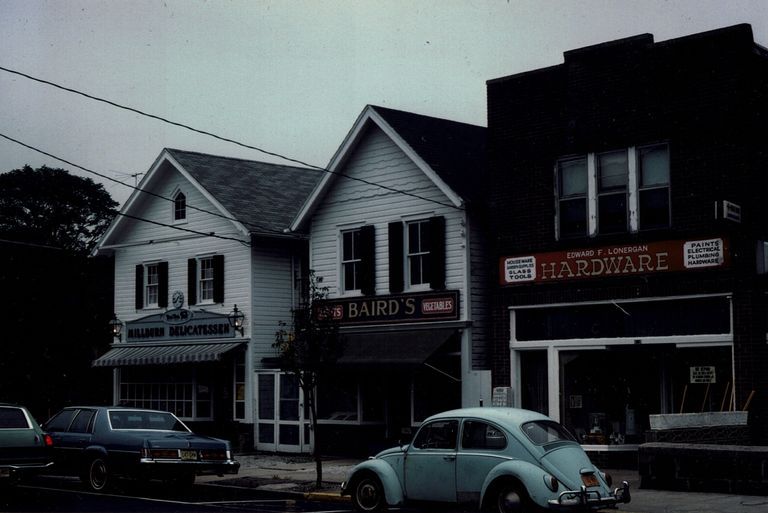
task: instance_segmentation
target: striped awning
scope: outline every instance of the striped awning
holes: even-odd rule
[[[243,345],[244,341],[223,343],[158,345],[135,345],[127,347],[114,347],[93,362],[92,367],[109,367],[170,364],[208,362],[219,361],[224,353]]]

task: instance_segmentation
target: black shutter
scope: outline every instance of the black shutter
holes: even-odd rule
[[[402,222],[393,222],[388,224],[389,260],[389,289],[390,293],[398,293],[403,291],[404,285],[403,265],[404,259],[404,255],[403,226]]]
[[[158,306],[162,308],[167,308],[168,304],[168,262],[159,262],[158,267],[159,276],[158,277]]]
[[[144,265],[137,265],[135,275],[135,308],[138,310],[142,309],[144,305]]]
[[[375,295],[375,230],[373,225],[367,225],[360,228],[360,253],[361,257],[360,276],[360,287],[363,295]]]
[[[430,247],[428,272],[430,287],[435,290],[440,290],[445,288],[445,218],[440,216],[429,219],[428,224]]]
[[[213,298],[215,303],[224,303],[224,255],[213,255],[213,275],[214,279],[213,288]]]
[[[189,306],[197,304],[197,281],[198,277],[197,268],[197,260],[193,258],[194,259],[188,259],[188,271],[187,275],[188,279],[188,295],[187,302]]]

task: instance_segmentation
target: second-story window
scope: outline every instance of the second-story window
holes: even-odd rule
[[[174,208],[173,221],[181,221],[186,220],[186,197],[184,193],[178,192],[174,198]]]
[[[670,205],[670,177],[669,150],[667,144],[656,144],[601,153],[590,153],[585,156],[571,157],[559,160],[556,167],[557,215],[556,225],[558,239],[668,228],[671,224]]]
[[[409,287],[418,287],[429,283],[427,274],[429,267],[430,245],[429,234],[426,220],[421,220],[407,223],[406,256],[406,261],[408,284]]]
[[[597,166],[598,178],[597,182],[598,204],[598,228],[600,234],[626,232],[628,228],[628,210],[627,195],[628,173],[627,150],[600,153],[597,157]]]
[[[342,255],[341,259],[342,271],[341,279],[343,292],[354,292],[361,290],[360,279],[361,262],[362,264],[360,241],[361,229],[342,231]]]
[[[136,266],[135,285],[135,303],[136,309],[151,308],[164,308],[168,306],[168,262],[153,262],[155,263],[140,264]]]
[[[654,146],[643,147],[638,150],[639,212],[639,226],[640,230],[649,229],[664,228],[670,226],[670,178],[668,149],[666,145],[658,145]]]
[[[224,300],[224,255],[213,255],[189,259],[188,262],[188,303],[191,305],[202,303],[222,303]]]

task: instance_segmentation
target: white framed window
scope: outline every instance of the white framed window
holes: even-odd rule
[[[360,241],[361,233],[361,229],[343,230],[341,234],[341,289],[343,293],[357,293],[361,291],[360,276],[362,260]]]
[[[198,258],[198,302],[203,303],[210,303],[214,302],[214,260],[212,256],[211,257]]]
[[[173,221],[175,222],[186,221],[187,217],[186,212],[186,196],[183,192],[179,191],[173,196]]]
[[[411,289],[417,289],[424,288],[429,286],[429,278],[428,274],[430,253],[430,243],[428,225],[428,220],[420,220],[416,221],[411,221],[406,223],[406,237],[405,241],[406,247],[405,251],[406,257],[406,279],[407,287]]]
[[[145,308],[155,308],[159,306],[159,263],[144,264],[144,304]]]
[[[183,420],[212,420],[212,401],[211,386],[206,383],[193,381],[187,382],[156,382],[134,381],[121,381],[118,405],[162,410],[171,412]]]
[[[555,178],[557,205],[556,224],[556,237],[560,239],[668,228],[671,224],[670,203],[670,170],[668,144],[655,144],[646,146],[634,147],[559,159],[555,168]]]

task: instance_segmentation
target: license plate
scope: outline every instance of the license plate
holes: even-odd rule
[[[594,474],[590,474],[588,475],[582,475],[582,481],[585,486],[590,487],[599,486],[599,483],[597,478]]]
[[[195,461],[198,459],[197,455],[197,451],[193,450],[181,450],[180,453],[181,459],[185,461]]]

